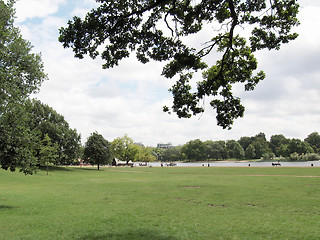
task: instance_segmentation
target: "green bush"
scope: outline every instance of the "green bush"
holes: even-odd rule
[[[301,158],[299,154],[295,152],[291,154],[290,155],[289,159],[292,161],[297,161],[301,160]]]
[[[275,154],[271,152],[263,154],[262,159],[265,160],[273,160],[275,158]]]
[[[295,152],[296,153],[292,153],[289,158],[292,161],[313,161],[318,160],[320,159],[320,155],[315,153],[308,153],[299,155],[299,154]]]
[[[307,154],[302,154],[302,160],[305,161],[313,161],[318,160],[320,159],[320,155],[315,153],[305,153]]]

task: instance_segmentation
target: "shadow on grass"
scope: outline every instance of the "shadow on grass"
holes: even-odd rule
[[[139,229],[135,231],[130,231],[121,233],[117,233],[117,232],[113,233],[101,234],[102,235],[96,234],[88,235],[80,237],[79,239],[85,240],[104,240],[108,239],[113,240],[135,240],[133,239],[142,240],[177,240],[177,238],[169,236],[165,236],[161,233],[157,231],[149,230]]]
[[[0,210],[11,209],[15,208],[14,207],[5,205],[0,205]]]
[[[77,170],[94,171],[98,171],[97,167],[77,167]],[[104,170],[100,168],[99,172],[100,171],[102,171]]]
[[[73,169],[69,167],[57,166],[49,166],[49,172],[60,171],[74,171]],[[42,171],[47,171],[47,170],[46,166],[41,166],[38,168]]]

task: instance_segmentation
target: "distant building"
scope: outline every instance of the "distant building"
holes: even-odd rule
[[[163,144],[164,143],[159,143],[158,145],[157,143],[157,148],[165,149],[172,148],[173,147],[171,143]]]

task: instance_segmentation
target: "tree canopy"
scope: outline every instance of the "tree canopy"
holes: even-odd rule
[[[15,104],[14,108],[0,117],[0,129],[2,129],[0,137],[0,161],[2,168],[14,171],[18,165],[24,173],[31,174],[37,169],[37,165],[44,165],[42,150],[46,154],[51,151],[53,146],[55,150],[54,154],[50,155],[50,162],[56,165],[72,165],[79,155],[80,147],[80,136],[75,130],[70,128],[68,123],[63,116],[47,105],[42,103],[38,100],[27,100],[23,103]]]
[[[236,83],[243,83],[245,90],[253,90],[258,83],[265,78],[264,71],[257,71],[257,61],[254,55],[256,51],[263,49],[280,49],[281,45],[295,39],[298,35],[292,32],[292,28],[298,24],[297,15],[299,6],[296,0],[203,0],[199,1],[181,0],[95,0],[101,4],[86,15],[85,20],[75,16],[65,28],[61,28],[59,40],[65,48],[72,48],[77,58],[83,58],[86,54],[95,59],[99,54],[105,62],[102,68],[110,68],[118,65],[119,61],[130,56],[130,52],[135,52],[138,60],[143,63],[153,60],[167,62],[161,74],[167,78],[175,78],[176,82],[170,90],[173,95],[173,104],[171,108],[165,106],[163,111],[174,112],[180,117],[188,117],[204,112],[203,102],[207,96],[210,100],[210,105],[217,111],[217,123],[224,128],[230,128],[235,118],[242,117],[244,113],[244,107],[241,103],[240,98],[233,94],[232,86]],[[188,36],[201,33],[205,26],[210,26],[205,30],[207,39],[201,39],[200,48],[188,43]],[[196,71],[202,71],[204,77],[197,81],[196,88],[191,81]],[[215,63],[211,66],[212,59],[217,59]],[[100,46],[105,47],[102,51]]]
[[[58,146],[57,152],[57,156],[54,163],[57,165],[67,165],[72,164],[79,154],[80,148],[80,141],[81,137],[75,129],[71,129],[68,122],[64,118],[61,114],[57,113],[54,109],[38,100],[29,100],[25,103],[27,103],[29,111],[31,115],[29,119],[29,126],[33,131],[37,131],[42,140],[47,134],[49,136],[51,141]]]
[[[112,152],[113,156],[123,161],[125,161],[129,162],[130,160],[132,161],[134,160],[136,155],[139,151],[139,149],[137,145],[135,144],[134,143],[133,139],[130,138],[126,135],[122,136],[124,137],[119,137],[113,140],[111,144]]]
[[[199,139],[195,139],[188,142],[182,146],[181,151],[187,158],[189,160],[193,160],[197,161],[206,160],[207,158],[205,149],[206,147],[204,143]]]
[[[24,104],[27,97],[38,90],[42,82],[47,79],[44,69],[40,54],[32,53],[32,48],[31,43],[23,39],[18,28],[14,26],[14,17],[15,11],[13,7],[15,0],[4,1],[0,0],[0,163],[2,168],[14,171],[18,165],[21,166],[21,170],[25,173],[31,173],[35,170],[37,162],[36,153],[38,138],[35,132],[31,131],[28,122],[30,115]]]
[[[47,176],[48,174],[48,168],[49,164],[53,164],[58,156],[57,153],[59,145],[58,147],[57,143],[53,144],[48,134],[45,134],[45,135],[42,141],[42,145],[40,146],[39,157],[39,163],[46,166],[47,170]]]
[[[310,145],[314,150],[316,152],[320,153],[320,136],[318,132],[314,132],[309,135],[308,136],[304,141],[309,143]]]
[[[157,159],[155,155],[153,153],[153,149],[149,147],[141,146],[135,144],[138,150],[134,157],[134,161],[149,162],[155,162]]]
[[[30,118],[30,114],[27,110],[23,104],[14,104],[14,108],[10,106],[10,111],[1,114],[0,119],[0,160],[1,168],[8,170],[15,171],[17,166],[21,166],[20,170],[26,174],[32,174],[37,168],[38,159],[37,157],[37,153],[39,145],[39,137],[38,132],[32,131],[28,123]]]
[[[93,132],[88,138],[86,144],[85,142],[84,156],[83,156],[85,161],[93,165],[97,164],[98,170],[100,169],[100,165],[106,164],[111,162],[111,154],[110,143],[100,134],[96,132]]]
[[[14,26],[14,17],[15,11],[13,7],[15,0],[9,0],[7,4],[0,0],[0,113],[2,114],[9,110],[7,108],[10,103],[15,103],[18,101],[22,101],[28,96],[38,90],[40,85],[47,77],[44,71],[44,69],[40,54],[31,53],[32,47],[31,43],[23,39],[18,28]]]

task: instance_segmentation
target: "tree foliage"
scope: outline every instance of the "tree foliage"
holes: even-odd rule
[[[134,143],[133,139],[130,138],[126,135],[122,136],[124,137],[119,137],[113,140],[111,144],[112,152],[113,156],[123,161],[127,161],[128,163],[131,159],[132,162],[135,158],[135,156],[139,151],[138,146],[135,144]]]
[[[308,142],[303,141],[299,139],[294,138],[292,139],[291,139],[288,145],[289,152],[290,154],[295,153],[301,154],[308,153],[313,153],[314,151],[313,149]]]
[[[15,11],[13,7],[15,0],[4,1],[0,0],[0,164],[3,169],[14,171],[17,166],[21,166],[21,171],[27,174],[31,174],[35,171],[37,163],[37,158],[35,154],[39,140],[37,134],[31,130],[28,121],[30,118],[29,113],[24,104],[26,98],[32,93],[36,92],[41,84],[47,77],[44,71],[43,65],[40,54],[32,53],[32,48],[31,43],[23,39],[18,28],[14,26],[14,17]]]
[[[245,154],[244,150],[238,141],[234,140],[229,140],[231,141],[227,141],[226,146],[229,152],[229,156],[232,158],[241,159],[245,156]]]
[[[29,125],[31,129],[38,132],[42,140],[46,134],[50,137],[51,141],[58,146],[57,152],[57,156],[55,160],[55,165],[69,165],[73,163],[79,155],[80,147],[80,136],[75,129],[71,129],[68,122],[64,118],[61,114],[57,113],[54,109],[38,100],[28,100],[27,103],[27,107],[30,111],[31,115],[29,119]]]
[[[282,156],[286,156],[287,154],[286,152],[285,154],[286,148],[285,146],[289,144],[290,139],[287,139],[284,135],[280,134],[279,135],[275,135],[271,136],[270,141],[270,147],[272,151],[277,157]]]
[[[264,133],[260,133],[258,134],[251,139],[253,140],[251,144],[252,144],[255,150],[255,158],[259,158],[258,159],[262,158],[264,154],[270,153],[271,151],[269,147],[269,144]]]
[[[229,158],[229,152],[226,146],[226,142],[224,141],[213,141],[209,140],[205,142],[206,146],[206,154],[208,158],[216,160],[221,160]]]
[[[253,137],[241,137],[239,140],[217,141],[208,140],[204,142],[198,139],[190,141],[183,145],[180,152],[180,159],[175,158],[173,161],[185,160],[190,161],[195,161],[214,160],[218,161],[232,158],[239,159],[252,159],[273,160],[276,156],[278,160],[282,159],[293,161],[309,161],[320,160],[319,152],[315,151],[318,137],[319,133],[315,132],[310,134],[304,141],[299,139],[294,138],[290,139],[281,134],[272,135],[269,142],[264,133],[261,132]],[[164,151],[160,154],[163,159],[167,159],[165,157],[169,149]],[[180,147],[174,147],[172,149],[178,148]]]
[[[177,146],[173,146],[175,147],[166,148],[168,149],[163,149],[160,155],[160,161],[168,162],[172,162],[182,160],[181,151],[181,147]]]
[[[10,103],[14,103],[23,101],[28,96],[38,90],[40,85],[47,77],[44,71],[40,54],[31,53],[32,47],[31,43],[23,39],[18,28],[14,26],[14,17],[15,11],[13,7],[15,1],[9,0],[7,4],[0,0],[0,113],[3,114],[10,109]]]
[[[157,159],[155,155],[153,154],[152,153],[153,148],[142,146],[136,145],[137,150],[138,150],[134,157],[134,161],[145,162],[155,162]]]
[[[255,147],[251,144],[246,148],[245,153],[245,157],[248,159],[254,159],[256,158]]]
[[[0,116],[0,163],[2,168],[6,170],[15,171],[17,166],[19,166],[21,171],[26,174],[30,174],[34,173],[37,168],[38,160],[37,154],[38,152],[40,141],[39,136],[36,131],[32,131],[28,123],[30,115],[23,104],[18,104],[9,103],[10,110]],[[10,106],[11,104],[15,106],[13,107]]]
[[[205,148],[206,150],[206,146],[200,139],[196,139],[188,142],[182,146],[181,153],[182,153],[186,156],[188,160],[199,161],[206,160],[207,158]]]
[[[315,153],[320,153],[320,137],[319,133],[315,132],[314,132],[310,134],[309,134],[307,138],[304,141],[309,143],[310,145],[313,149]]]
[[[232,86],[236,83],[243,83],[245,90],[253,90],[258,83],[266,77],[263,71],[257,71],[257,61],[254,54],[257,50],[266,49],[280,49],[281,45],[294,39],[299,35],[291,32],[292,28],[298,24],[297,17],[299,6],[296,0],[203,0],[199,1],[181,0],[96,0],[101,5],[87,14],[84,20],[75,16],[66,28],[61,28],[59,40],[65,48],[69,47],[73,49],[75,57],[82,58],[87,54],[94,59],[99,55],[105,62],[103,68],[110,68],[118,65],[119,61],[130,56],[130,52],[135,52],[138,60],[143,63],[153,60],[167,62],[163,69],[162,75],[168,78],[178,77],[176,82],[170,90],[173,95],[173,104],[171,109],[180,117],[189,117],[204,112],[203,99],[210,96],[210,104],[217,112],[217,123],[224,128],[229,128],[232,124],[234,119],[243,116],[244,108],[239,98],[233,95]],[[205,26],[209,26],[211,30],[206,30],[207,39],[201,39],[201,47],[197,48],[188,43],[188,36],[201,33]],[[191,80],[196,71],[202,71],[204,77],[197,82],[196,88],[192,88]],[[214,58],[218,59],[211,67],[206,60]],[[165,105],[164,111],[171,111]],[[104,46],[103,51],[99,46]],[[249,28],[252,34],[248,34]]]
[[[83,157],[85,162],[89,163],[93,165],[97,165],[99,171],[100,165],[107,164],[111,162],[111,152],[110,143],[100,134],[96,132],[93,132],[88,138],[86,143],[85,144],[84,155]]]
[[[241,137],[238,141],[241,146],[242,146],[244,150],[247,149],[252,142],[252,138],[248,137]]]
[[[9,112],[1,116],[0,121],[0,127],[1,131],[0,140],[0,160],[2,168],[14,171],[18,165],[25,174],[31,174],[37,169],[37,165],[42,162],[41,155],[41,149],[47,145],[42,141],[48,136],[52,144],[57,147],[53,164],[60,165],[68,165],[73,163],[79,155],[80,147],[80,135],[74,130],[69,127],[63,116],[59,114],[49,106],[44,104],[37,100],[27,100],[22,103],[15,103]]]
[[[47,169],[47,176],[48,174],[48,166],[51,164],[53,164],[58,156],[57,151],[58,153],[58,147],[59,147],[57,143],[53,143],[48,135],[49,134],[45,134],[44,139],[43,137],[42,143],[39,150],[39,162],[41,165],[45,165]]]

